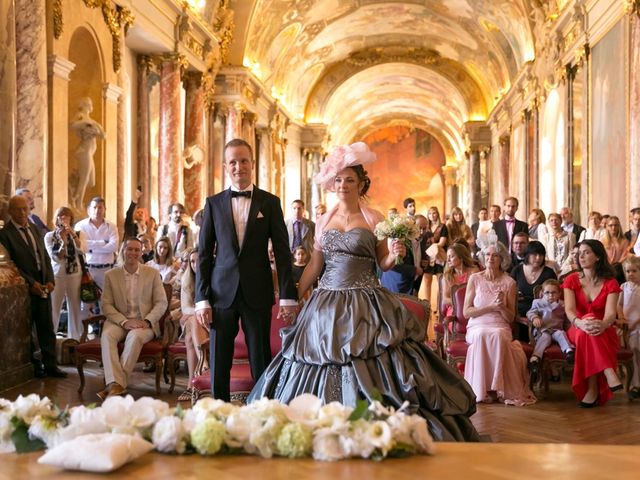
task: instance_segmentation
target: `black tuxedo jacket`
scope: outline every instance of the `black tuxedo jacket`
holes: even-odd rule
[[[4,228],[0,230],[0,241],[7,250],[12,260],[15,264],[21,274],[25,279],[29,287],[36,282],[43,284],[55,281],[50,258],[45,248],[43,240],[37,227],[29,221],[28,226],[35,240],[38,251],[41,270],[38,270],[37,260],[34,252],[27,244],[21,234],[11,221],[8,221]]]
[[[579,225],[574,223],[571,232],[572,233],[574,234],[576,243],[577,243],[579,238],[583,231],[585,231],[585,228]]]
[[[281,299],[297,299],[297,293],[292,277],[292,264],[287,232],[279,198],[254,186],[243,243],[239,245],[232,213],[231,193],[229,189],[206,199],[202,225],[199,238],[199,267],[196,273],[196,301],[208,300],[212,307],[223,309],[231,307],[239,288],[247,305],[253,308],[262,308],[274,305],[275,299],[272,273],[268,255],[268,240],[271,239],[275,256]]]
[[[499,241],[510,251],[510,240],[505,220],[503,219],[492,223],[493,228],[497,236]],[[515,236],[516,233],[522,232],[528,234],[528,225],[524,222],[516,219],[512,235]]]

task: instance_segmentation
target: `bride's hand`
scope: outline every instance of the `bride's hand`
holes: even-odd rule
[[[286,324],[290,325],[294,323],[296,319],[298,311],[298,306],[280,306],[278,315],[278,319],[282,319]]]
[[[406,249],[406,245],[401,240],[395,239],[388,239],[388,247],[389,251],[395,259],[396,258],[401,257],[405,257],[407,253]]]

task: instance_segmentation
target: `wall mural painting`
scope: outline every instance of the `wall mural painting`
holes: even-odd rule
[[[626,95],[625,68],[626,56],[623,24],[619,22],[592,48],[591,76],[592,98],[592,165],[591,196],[593,208],[604,213],[616,215],[622,219],[627,218],[626,191],[620,179],[627,178],[624,173],[626,169],[627,119],[625,114],[610,115],[610,112],[626,112]]]
[[[401,214],[403,210],[402,202],[404,198],[411,197],[415,199],[418,213],[426,214],[429,207],[433,205],[437,206],[442,214],[444,202],[444,189],[440,172],[445,163],[444,151],[438,141],[428,133],[422,130],[398,126],[382,128],[363,139],[377,155],[378,161],[366,167],[372,182],[368,195],[370,199],[370,206],[386,215],[389,208],[396,207]]]

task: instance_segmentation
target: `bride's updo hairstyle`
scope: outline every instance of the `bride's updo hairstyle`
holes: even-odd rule
[[[321,185],[326,190],[331,191],[335,191],[334,181],[337,174],[345,168],[352,168],[355,172],[359,181],[363,183],[363,187],[359,193],[361,197],[365,195],[369,188],[371,182],[363,165],[376,161],[376,156],[364,142],[358,142],[347,146],[337,146],[321,165],[320,172],[314,176],[314,182]]]

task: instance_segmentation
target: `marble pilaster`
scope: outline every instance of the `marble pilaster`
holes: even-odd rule
[[[122,88],[122,93],[118,99],[117,112],[117,185],[117,224],[120,231],[124,231],[123,227],[128,204],[125,204],[125,192],[130,189],[130,185],[126,181],[128,176],[127,161],[127,114],[126,109],[127,93],[130,89],[128,87],[128,78],[125,72],[125,69],[121,69],[118,74],[118,80],[119,84]]]
[[[151,158],[150,125],[151,121],[150,114],[150,71],[151,59],[147,56],[143,55],[139,55],[137,59],[137,117],[136,121],[137,133],[136,137],[137,139],[137,185],[141,187],[143,193],[139,201],[143,206],[148,207],[150,204],[151,193],[150,186],[150,166]]]
[[[49,89],[48,93],[50,109],[49,114],[49,183],[49,204],[56,208],[60,206],[69,204],[69,179],[68,136],[69,122],[59,121],[59,119],[69,119],[68,105],[69,85],[70,74],[75,69],[75,64],[64,58],[57,55],[49,55],[48,60]]]
[[[242,136],[241,138],[248,142],[251,147],[253,154],[254,164],[253,179],[257,179],[258,174],[257,167],[258,169],[257,162],[254,161],[257,157],[256,150],[256,130],[255,123],[257,118],[255,114],[251,112],[244,112],[242,116]]]
[[[104,116],[105,120],[104,129],[105,133],[104,152],[104,179],[100,180],[96,177],[96,185],[102,186],[103,190],[102,194],[106,201],[107,209],[107,218],[113,222],[117,222],[118,216],[118,189],[120,181],[112,176],[111,171],[118,177],[118,114],[119,102],[123,95],[123,89],[116,84],[108,83],[103,84]],[[89,199],[85,198],[84,205]]]
[[[227,106],[225,140],[225,144],[235,138],[243,138],[242,122],[242,118],[244,111],[244,106],[237,102]]]
[[[469,200],[469,215],[471,219],[468,223],[475,223],[478,219],[478,212],[481,206],[481,177],[480,154],[480,150],[473,150],[468,154],[469,170],[468,182]]]
[[[457,206],[457,191],[456,187],[457,175],[457,170],[455,167],[446,165],[442,167],[442,173],[444,178],[445,192],[445,199],[444,212],[450,212],[453,207]]]
[[[630,72],[637,72],[630,76],[630,167],[629,185],[632,187],[629,190],[629,207],[635,208],[640,206],[640,192],[638,186],[640,183],[640,76],[636,73],[640,71],[640,13],[631,17],[630,54]]]
[[[15,155],[14,140],[16,113],[15,95],[16,87],[16,67],[15,63],[16,57],[15,24],[14,5],[13,0],[0,1],[0,125],[4,125],[0,132],[0,199],[3,196],[10,197],[12,193],[13,167]],[[0,218],[5,218],[6,202],[0,202]]]
[[[47,70],[45,0],[15,0],[16,73],[16,112],[16,142],[15,187],[29,188],[34,196],[37,214],[45,218],[48,205],[44,203],[46,199],[47,157]]]
[[[184,144],[185,148],[184,163],[184,179],[185,205],[188,212],[192,215],[204,206],[203,189],[205,171],[203,162],[206,157],[204,142],[204,91],[202,85],[202,74],[198,72],[190,72],[185,75],[184,84],[186,93],[185,108],[185,121]]]
[[[257,129],[258,145],[258,150],[257,154],[258,158],[258,170],[256,178],[257,184],[260,188],[267,190],[271,190],[271,137],[269,129],[266,127],[260,127]]]
[[[509,169],[510,147],[510,137],[506,136],[501,138],[499,143],[500,147],[499,154],[499,164],[498,166],[499,170],[497,173],[499,191],[496,197],[495,197],[500,205],[509,194]]]
[[[223,171],[223,162],[224,164],[223,152],[225,137],[225,121],[221,111],[220,104],[216,104],[208,113],[208,125],[207,132],[208,138],[207,142],[208,166],[208,175],[206,183],[206,190],[208,196],[223,190],[226,176]]]
[[[160,111],[159,134],[159,167],[158,172],[160,217],[159,224],[163,223],[169,205],[173,202],[181,200],[181,182],[182,172],[181,166],[180,127],[181,104],[180,100],[181,79],[180,66],[178,60],[170,55],[162,59],[160,70]]]

